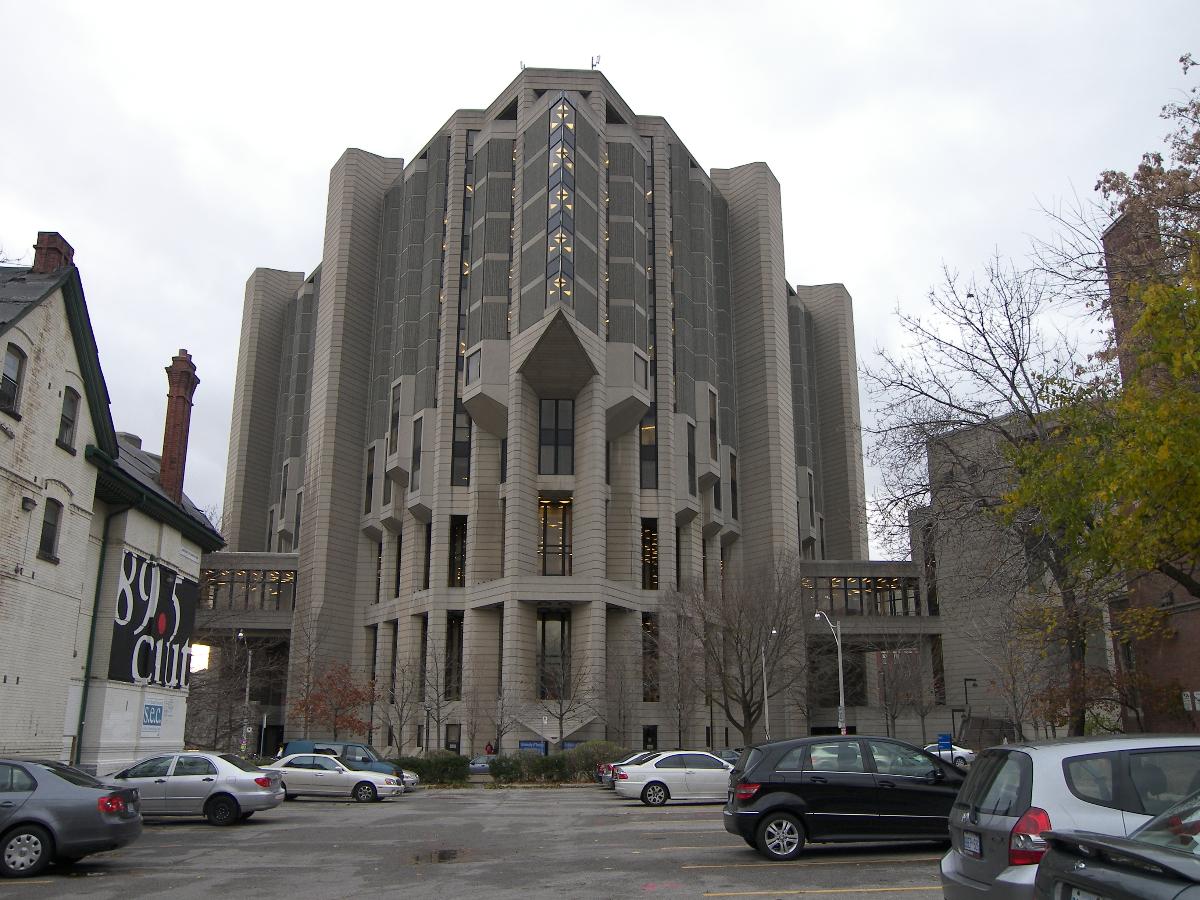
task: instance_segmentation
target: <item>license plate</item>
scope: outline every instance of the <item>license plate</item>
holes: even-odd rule
[[[1067,900],[1104,900],[1102,896],[1092,892],[1073,887],[1071,887]]]
[[[981,856],[981,843],[980,834],[968,831],[964,831],[962,835],[962,851],[967,855],[978,858]]]

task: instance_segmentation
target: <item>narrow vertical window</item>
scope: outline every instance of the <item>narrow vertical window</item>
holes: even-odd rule
[[[370,447],[367,453],[364,513],[369,513],[372,507],[374,484],[375,447]]]
[[[466,578],[467,531],[468,517],[460,515],[450,516],[449,543],[449,567],[447,585],[451,587],[464,587]]]
[[[508,440],[507,437],[500,439],[500,468],[499,479],[500,483],[505,483],[507,479],[508,445]]]
[[[266,549],[268,553],[273,551],[275,543],[275,511],[272,509],[268,511],[268,526],[266,542]]]
[[[564,692],[569,685],[571,669],[570,611],[542,609],[538,611],[537,633],[539,699],[557,699],[564,696]]]
[[[52,499],[47,499],[46,502],[39,546],[38,556],[48,561],[58,562],[57,551],[63,505],[59,501]]]
[[[659,641],[660,637],[658,615],[651,613],[642,613],[642,674],[643,702],[656,702],[660,701],[659,662]]]
[[[694,424],[688,422],[687,427],[687,468],[688,490],[690,496],[697,496],[697,468],[696,445],[696,428]]]
[[[713,506],[715,510],[720,511],[722,510],[722,487],[721,480],[717,479],[714,484],[713,491]]]
[[[654,518],[642,518],[641,523],[641,550],[642,572],[642,588],[646,590],[655,590],[659,587],[658,580],[658,520]]]
[[[715,462],[718,458],[718,415],[717,394],[714,392],[709,392],[709,428],[710,450],[710,458]]]
[[[398,440],[400,413],[401,385],[397,384],[392,387],[389,426],[388,451],[389,455],[396,453]]]
[[[64,391],[57,442],[58,446],[73,452],[75,443],[80,396],[73,388],[67,387]]]
[[[298,552],[300,543],[301,514],[302,510],[303,492],[297,492],[294,514],[293,545],[294,550]]]
[[[539,542],[539,554],[541,558],[541,574],[549,576],[571,575],[571,501],[551,499],[541,496],[539,500],[540,523]]]
[[[539,474],[572,475],[574,456],[574,400],[542,400],[540,404],[539,451]]]
[[[432,523],[425,524],[425,540],[422,589],[428,589],[430,585],[431,555],[432,543]]]
[[[606,485],[611,485],[611,459],[612,441],[606,441],[605,446],[605,481]]]
[[[281,473],[281,483],[279,501],[279,511],[281,522],[286,514],[286,504],[289,476],[289,464],[284,462]],[[368,465],[368,473],[372,467]]]
[[[395,546],[395,554],[393,578],[393,596],[399,598],[400,594],[402,570],[403,550],[403,532],[401,531],[396,533]]]
[[[732,519],[739,519],[738,492],[737,463],[736,456],[730,454],[730,508]]]
[[[428,650],[429,622],[428,613],[420,614],[420,640],[418,686],[418,699],[422,701],[426,700],[426,693],[428,670]]]
[[[461,398],[456,398],[455,405],[452,452],[451,477],[451,484],[455,486],[469,486],[470,480],[471,432],[471,420],[464,407]]]
[[[678,591],[682,582],[682,554],[681,549],[682,529],[676,526],[675,533],[675,587]]]
[[[0,377],[0,409],[13,414],[17,414],[19,410],[20,396],[27,355],[15,344],[9,343],[6,350],[3,371]]]
[[[702,567],[702,584],[704,589],[707,589],[709,582],[707,557],[708,539],[701,535]]]
[[[500,504],[500,528],[499,567],[500,577],[504,577],[505,571],[506,531],[506,499],[501,499]]]
[[[420,491],[422,455],[422,443],[423,417],[413,420],[412,431],[412,446],[409,489],[413,492]]]
[[[392,503],[392,484],[391,479],[385,472],[383,477],[382,496],[382,506],[386,507]]]
[[[456,701],[462,699],[464,613],[460,611],[448,611],[447,616],[445,642],[445,699]]]
[[[397,659],[399,628],[399,620],[395,620],[391,622],[391,648],[390,652],[388,700],[389,704],[395,704],[396,698]],[[394,739],[389,736],[389,743],[394,745]]]
[[[657,469],[658,455],[656,417],[656,405],[652,403],[649,410],[644,417],[639,428],[639,452],[640,488],[646,490],[653,490],[658,488]]]
[[[810,527],[816,527],[815,496],[815,482],[813,473],[811,471],[807,473],[809,522]]]
[[[379,603],[381,598],[383,565],[384,543],[380,540],[377,544],[377,555],[375,573],[375,580],[374,603]]]

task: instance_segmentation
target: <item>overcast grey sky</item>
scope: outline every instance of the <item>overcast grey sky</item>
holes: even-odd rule
[[[636,112],[665,116],[706,169],[766,160],[782,184],[788,277],[794,283],[844,282],[854,297],[859,361],[897,340],[892,310],[921,306],[943,263],[974,270],[995,250],[1017,256],[1050,226],[1039,209],[1077,193],[1089,195],[1101,169],[1134,167],[1142,151],[1158,148],[1167,129],[1157,110],[1187,87],[1176,60],[1184,51],[1200,51],[1200,9],[1195,1],[1030,3],[605,3],[564,5],[445,3],[67,3],[0,0],[4,34],[0,71],[5,107],[0,133],[0,246],[5,256],[27,258],[38,230],[59,230],[76,249],[118,429],[139,433],[150,451],[161,447],[166,384],[163,368],[180,346],[192,352],[201,382],[195,404],[185,489],[200,506],[221,505],[244,282],[255,266],[311,271],[320,259],[329,168],[348,145],[408,160],[455,109],[484,107],[527,65],[587,68],[591,56]]]

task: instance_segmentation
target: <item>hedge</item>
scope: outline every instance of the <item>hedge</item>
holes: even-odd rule
[[[619,745],[605,741],[589,741],[567,751],[545,755],[532,751],[522,751],[516,754],[498,757],[490,763],[490,773],[498,783],[509,784],[519,782],[564,783],[591,781],[594,776],[596,765],[601,762],[611,762],[625,757],[629,753]]]
[[[422,784],[458,784],[467,782],[469,775],[469,761],[467,757],[445,750],[435,750],[426,756],[397,758],[388,761],[397,766],[414,772],[420,777]]]

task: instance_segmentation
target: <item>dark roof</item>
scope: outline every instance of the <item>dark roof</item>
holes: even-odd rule
[[[78,270],[73,264],[49,274],[34,274],[28,267],[0,267],[0,335],[60,287],[65,301],[68,324],[74,344],[98,445],[85,448],[86,457],[98,467],[97,496],[106,502],[136,506],[154,518],[176,528],[208,553],[224,546],[224,540],[204,514],[185,495],[178,504],[165,493],[159,481],[160,457],[142,450],[124,437],[118,439],[111,417],[110,402]]]

